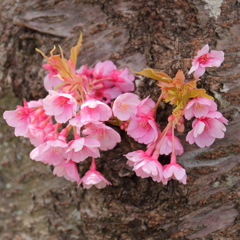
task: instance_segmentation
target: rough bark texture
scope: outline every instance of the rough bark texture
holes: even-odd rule
[[[224,63],[219,69],[210,68],[200,82],[216,99],[222,113],[230,120],[225,139],[218,140],[210,147],[202,149],[185,144],[185,152],[180,158],[180,162],[187,170],[188,182],[186,186],[172,180],[167,186],[145,179],[137,178],[125,164],[126,160],[122,155],[141,147],[121,133],[124,141],[113,150],[104,154],[97,162],[98,167],[114,185],[103,190],[85,190],[52,174],[51,168],[29,159],[28,154],[32,148],[27,140],[14,137],[12,128],[8,127],[1,117],[0,134],[0,189],[1,193],[0,218],[0,239],[21,240],[67,240],[82,239],[97,240],[108,239],[115,240],[191,239],[236,240],[240,239],[239,199],[240,195],[240,143],[239,139],[240,129],[239,113],[240,95],[239,71],[240,61],[240,0],[209,1],[199,0],[132,0],[126,1],[88,0],[84,1],[76,0],[63,1],[59,0],[1,0],[0,5],[1,28],[0,45],[1,60],[0,65],[1,92],[0,107],[1,115],[5,109],[14,109],[16,104],[21,104],[22,99],[38,99],[45,96],[42,80],[45,73],[41,68],[43,58],[35,50],[36,46],[46,53],[55,45],[61,45],[66,54],[76,42],[81,29],[84,35],[84,41],[78,65],[87,64],[91,66],[97,62],[109,59],[113,61],[120,67],[128,66],[135,70],[140,70],[147,66],[167,73],[172,76],[180,68],[186,71],[190,66],[190,60],[203,45],[209,43],[212,49],[223,50],[226,55]],[[143,97],[150,95],[155,101],[160,91],[153,80],[140,78],[137,82],[137,91]],[[169,110],[163,105],[158,117],[160,122]],[[87,166],[81,164],[80,171],[85,170]],[[180,138],[185,139],[184,133]]]

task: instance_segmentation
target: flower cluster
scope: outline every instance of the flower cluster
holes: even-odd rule
[[[76,62],[82,39],[80,38],[76,46],[72,48],[69,60],[64,59],[61,48],[61,55],[53,55],[55,48],[50,52],[50,57],[45,56],[42,52],[38,50],[48,61],[42,66],[49,71],[44,80],[44,85],[48,93],[46,97],[37,101],[24,102],[23,106],[17,106],[17,110],[5,111],[3,117],[9,125],[15,128],[15,135],[28,138],[35,147],[29,155],[33,160],[42,162],[54,167],[53,173],[60,177],[64,177],[68,180],[82,184],[84,188],[89,188],[94,185],[99,189],[111,184],[96,168],[95,158],[100,158],[100,151],[106,151],[115,147],[121,140],[120,134],[108,125],[113,124],[125,130],[130,137],[139,142],[147,145],[146,151],[138,150],[126,154],[127,164],[132,167],[137,176],[144,178],[151,177],[155,181],[165,184],[171,179],[175,179],[186,185],[187,178],[185,169],[177,163],[176,155],[181,155],[184,151],[179,139],[175,135],[175,131],[184,132],[184,118],[188,120],[195,118],[192,124],[193,129],[187,134],[186,140],[191,144],[195,143],[200,147],[210,146],[216,138],[223,138],[227,121],[217,109],[216,104],[204,89],[198,89],[196,85],[197,79],[185,83],[185,75],[180,70],[173,79],[165,74],[147,68],[138,74],[158,80],[161,93],[157,104],[148,97],[142,100],[135,94],[131,93],[134,89],[134,75],[129,73],[129,69],[118,70],[114,63],[110,61],[99,62],[92,69],[85,65],[76,70]],[[194,76],[198,77],[205,71],[205,67],[219,66],[223,60],[223,52],[215,51],[208,52],[207,44],[193,61],[193,66],[189,73],[195,72]],[[171,104],[174,108],[163,131],[156,121],[156,110],[162,100]],[[90,170],[89,169],[81,179],[78,172],[78,164],[88,158],[92,159]],[[171,162],[163,166],[158,160],[162,154],[167,155],[171,154]]]
[[[122,124],[126,130],[129,136],[133,137],[138,142],[147,144],[147,151],[139,150],[131,152],[125,155],[128,160],[127,164],[133,168],[137,175],[143,178],[150,177],[155,181],[165,184],[171,179],[175,179],[184,184],[186,184],[187,177],[185,169],[176,162],[176,155],[181,155],[184,151],[179,139],[175,135],[175,131],[184,132],[184,119],[190,120],[195,117],[192,123],[193,129],[188,132],[186,139],[190,144],[196,143],[200,147],[210,146],[214,142],[216,138],[223,138],[227,123],[227,119],[223,117],[221,113],[217,111],[217,106],[212,97],[208,95],[204,89],[198,89],[196,84],[199,78],[205,71],[206,67],[220,66],[224,59],[224,53],[221,51],[212,51],[208,54],[209,46],[205,45],[198,53],[198,54],[193,60],[193,65],[188,74],[194,73],[195,79],[185,83],[185,76],[180,69],[173,79],[164,73],[155,71],[151,69],[146,69],[140,72],[135,73],[157,80],[161,91],[161,94],[156,104],[152,104],[151,100],[147,98],[141,101],[134,94],[126,93],[117,97],[114,103],[113,110],[114,115],[122,121],[127,121]],[[162,132],[155,120],[156,110],[161,100],[170,103],[174,108],[171,115],[168,118],[168,123]],[[162,166],[158,159],[162,154],[167,155],[171,154],[170,163]]]
[[[103,188],[110,183],[96,169],[95,158],[100,157],[100,150],[108,150],[114,148],[117,143],[121,141],[119,133],[104,123],[112,117],[112,110],[108,103],[122,93],[134,90],[134,76],[130,74],[128,68],[122,70],[118,70],[112,61],[98,62],[94,68],[89,68],[85,65],[79,69],[75,69],[77,51],[80,47],[81,43],[81,38],[76,46],[72,48],[70,60],[66,60],[63,56],[53,55],[53,50],[50,57],[46,57],[48,61],[43,67],[49,71],[44,80],[44,85],[49,94],[46,97],[37,101],[24,102],[24,106],[17,106],[17,109],[13,111],[5,111],[4,118],[10,126],[15,127],[15,135],[29,138],[31,142],[35,147],[30,154],[30,158],[36,161],[40,161],[46,164],[54,166],[53,173],[58,176],[63,176],[68,180],[75,181],[79,184],[83,183],[83,187],[88,188],[94,185],[99,188]],[[78,171],[77,163],[81,162],[90,157],[92,158],[92,164],[90,169],[81,180]]]

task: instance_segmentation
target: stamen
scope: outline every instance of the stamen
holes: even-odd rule
[[[118,107],[121,111],[127,111],[129,106],[129,104],[120,103]]]
[[[208,56],[210,55],[206,54],[202,56],[199,58],[199,60],[200,64],[204,64],[210,59],[212,58]]]

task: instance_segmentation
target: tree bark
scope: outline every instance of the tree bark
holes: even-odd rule
[[[51,168],[41,163],[33,161],[28,156],[32,148],[27,139],[15,137],[12,130],[1,117],[0,128],[0,187],[1,193],[0,220],[0,239],[23,240],[72,240],[76,239],[87,240],[110,240],[199,239],[219,239],[236,240],[240,239],[239,199],[240,195],[240,143],[239,139],[240,129],[239,113],[240,107],[240,85],[239,81],[240,51],[240,1],[236,0],[149,0],[108,1],[104,0],[65,0],[2,0],[0,4],[1,29],[0,46],[1,59],[0,64],[0,108],[1,114],[6,110],[14,109],[24,99],[29,100],[43,98],[46,94],[43,85],[43,79],[45,72],[41,67],[44,61],[41,55],[34,50],[39,47],[47,55],[54,45],[61,45],[66,55],[77,40],[81,30],[83,34],[83,45],[78,61],[78,66],[85,64],[92,66],[99,61],[113,60],[119,68],[128,67],[136,71],[149,67],[165,72],[173,77],[179,68],[186,72],[191,67],[191,59],[196,55],[196,51],[207,43],[215,50],[224,50],[226,59],[220,68],[209,68],[199,84],[205,88],[216,99],[221,112],[229,121],[225,138],[217,141],[210,147],[200,149],[196,146],[184,143],[185,152],[178,160],[186,168],[188,176],[187,186],[171,180],[166,187],[149,179],[138,178],[126,165],[126,158],[122,155],[143,147],[121,133],[123,141],[111,151],[103,153],[101,158],[97,160],[97,166],[113,184],[102,190],[92,189],[86,190],[52,174]],[[159,90],[154,80],[143,78],[137,78],[137,93],[142,97],[150,96],[153,100],[157,100]],[[166,124],[166,117],[171,109],[163,104],[158,114],[158,120],[161,125]],[[82,175],[91,162],[87,162],[79,167]],[[180,138],[185,143],[186,132]],[[169,158],[160,158],[163,163]],[[189,130],[190,123],[185,127]]]

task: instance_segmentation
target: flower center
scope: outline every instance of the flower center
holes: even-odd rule
[[[98,135],[100,139],[103,139],[107,137],[105,133],[104,129],[99,129],[98,131]]]
[[[205,55],[202,55],[199,59],[200,64],[206,64],[206,62],[210,59],[212,58],[207,54],[203,54]]]
[[[22,106],[19,110],[19,107],[16,112],[17,118],[20,120],[24,120],[28,118],[29,114],[27,113],[27,109],[26,111]]]
[[[56,105],[61,106],[62,106],[66,105],[69,99],[64,97],[61,97],[61,96],[57,98]]]
[[[121,103],[119,105],[119,109],[122,111],[127,111],[128,110],[129,104]]]
[[[141,128],[143,128],[145,130],[149,130],[150,127],[147,119],[143,119],[139,122],[141,123],[139,124]]]
[[[53,147],[53,152],[57,154],[61,153],[60,152],[60,151],[59,147]]]
[[[204,107],[202,104],[198,103],[196,103],[196,107],[197,109],[201,108],[205,108]]]

